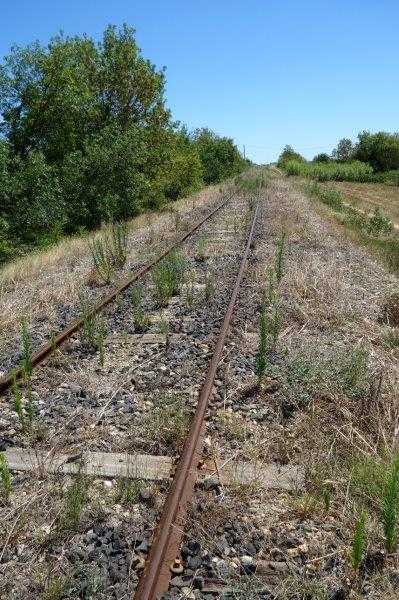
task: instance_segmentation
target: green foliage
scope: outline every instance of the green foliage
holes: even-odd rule
[[[255,373],[260,380],[265,374],[267,363],[267,355],[269,348],[268,338],[269,332],[269,325],[267,311],[265,306],[262,306],[260,317],[259,331],[260,335],[259,344],[257,353],[255,361]]]
[[[365,536],[366,514],[362,513],[355,523],[355,528],[352,542],[351,553],[351,563],[354,570],[357,571],[359,568],[364,554],[365,546]]]
[[[245,168],[246,164],[242,158],[237,148],[231,139],[218,136],[208,129],[199,129],[194,132],[194,142],[202,163],[203,171],[203,179],[206,184],[217,183],[227,178],[239,173]]]
[[[396,457],[393,461],[392,466],[383,490],[381,509],[381,518],[385,539],[385,545],[388,552],[391,553],[396,551],[398,543],[398,520],[399,498],[399,457]]]
[[[146,414],[137,426],[133,427],[132,434],[133,442],[138,438],[143,440],[145,448],[151,450],[152,445],[160,446],[165,450],[179,451],[183,444],[187,430],[189,421],[189,417],[184,403],[181,397],[170,394],[161,394],[154,400],[154,406],[148,414]]]
[[[275,277],[278,285],[281,281],[283,276],[284,263],[283,265],[284,255],[284,251],[286,236],[286,232],[283,230],[277,244],[277,248],[275,260]]]
[[[137,503],[139,499],[141,490],[143,486],[141,481],[137,479],[129,477],[122,477],[118,479],[115,496],[115,502],[120,504],[124,506],[130,507]]]
[[[396,133],[392,134],[385,132],[380,132],[373,134],[367,131],[363,131],[358,136],[358,142],[355,153],[357,159],[361,161],[368,162],[377,172],[390,170],[399,168],[399,134]]]
[[[305,159],[290,146],[286,145],[280,155],[278,159],[277,165],[280,167],[285,168],[285,164],[288,162],[293,162],[291,161],[300,162],[305,162]]]
[[[125,223],[117,223],[111,225],[108,231],[104,232],[101,237],[94,238],[89,244],[95,270],[100,278],[105,284],[109,284],[112,280],[114,276],[114,272],[116,268],[122,268],[126,262],[127,256],[127,229]]]
[[[103,366],[105,357],[104,353],[105,347],[104,345],[107,334],[107,330],[105,321],[103,317],[97,314],[94,314],[87,300],[83,297],[79,298],[80,306],[80,318],[82,319],[83,323],[80,333],[81,341],[89,348],[95,351],[99,351],[100,364]]]
[[[321,154],[317,154],[313,159],[313,162],[320,163],[326,163],[330,162],[331,159],[329,155],[325,153],[319,153]]]
[[[5,502],[8,503],[12,487],[12,479],[11,475],[5,455],[1,451],[0,456],[0,473],[1,491]]]
[[[369,216],[367,227],[369,234],[378,236],[391,233],[393,228],[393,224],[391,220],[385,215],[383,213],[379,207],[374,208],[374,213],[370,218]]]
[[[305,177],[319,181],[350,181],[367,182],[374,181],[374,177],[373,168],[368,164],[359,161],[345,162],[341,163],[337,162],[322,163],[306,162],[295,160],[291,160],[283,163],[281,166],[288,175]]]
[[[336,148],[332,151],[332,157],[339,162],[348,162],[352,160],[354,156],[355,148],[351,140],[347,138],[342,138],[338,143]]]
[[[376,210],[374,214],[370,216],[363,214],[350,205],[345,205],[343,196],[340,191],[321,186],[314,181],[310,181],[303,185],[304,191],[311,197],[318,199],[338,213],[341,213],[340,220],[351,229],[355,230],[362,237],[364,242],[379,253],[392,271],[399,272],[399,242],[397,236],[392,232],[393,226],[391,220],[379,210]]]
[[[21,366],[24,372],[24,376],[28,379],[32,376],[32,344],[27,324],[26,319],[21,319],[21,329],[22,351]]]
[[[61,515],[61,525],[62,529],[71,530],[76,529],[80,521],[81,515],[88,498],[88,482],[86,477],[79,471],[70,485],[66,489],[64,492],[63,503],[63,509]]]
[[[137,45],[134,30],[125,24],[121,29],[111,26],[106,28],[99,43],[87,36],[55,36],[45,47],[37,43],[22,47],[14,47],[0,67],[0,263],[13,255],[18,246],[26,250],[34,246],[47,246],[56,242],[64,235],[98,227],[105,222],[118,222],[133,217],[146,208],[160,208],[166,203],[199,189],[203,182],[215,182],[240,172],[246,165],[232,141],[205,129],[189,136],[185,128],[174,124],[164,101],[165,73],[143,57]]]
[[[14,375],[13,379],[12,390],[14,409],[17,415],[21,425],[22,431],[26,431],[27,425],[24,404],[23,405],[22,393],[19,385],[15,375]]]
[[[167,305],[170,299],[179,293],[183,280],[187,265],[185,258],[178,252],[174,251],[162,260],[152,271],[152,277],[155,288],[155,292],[158,300],[161,305]]]
[[[94,238],[92,242],[89,244],[93,262],[96,273],[104,284],[110,284],[114,275],[114,267],[111,254],[110,253],[107,239],[105,236],[102,238]]]
[[[132,288],[131,293],[132,308],[134,325],[137,332],[142,332],[149,328],[151,322],[149,316],[145,314],[145,313],[142,307],[143,293],[143,288],[137,285]]]

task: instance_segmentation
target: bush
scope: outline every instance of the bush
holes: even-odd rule
[[[392,134],[385,132],[379,132],[374,134],[364,131],[358,135],[358,143],[356,147],[355,156],[358,160],[370,163],[376,172],[381,172],[399,169],[399,134]]]
[[[306,162],[304,158],[298,153],[294,151],[294,150],[291,146],[287,145],[286,145],[280,155],[278,159],[277,165],[284,168],[285,163],[293,161],[298,162]]]
[[[241,156],[237,148],[231,139],[224,137],[219,137],[208,129],[199,129],[194,132],[194,142],[202,164],[203,172],[203,179],[206,184],[213,184],[240,173],[246,167],[246,163]]]
[[[312,163],[293,160],[285,162],[282,167],[288,175],[293,175],[311,178],[320,181],[351,181],[366,182],[375,180],[372,167],[365,163],[358,161],[354,161],[346,163],[331,162],[327,163]]]

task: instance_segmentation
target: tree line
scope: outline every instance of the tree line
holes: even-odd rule
[[[347,138],[340,139],[337,146],[330,155],[326,153],[317,154],[312,161],[316,163],[326,163],[334,161],[340,163],[348,163],[352,161],[358,161],[369,164],[375,173],[383,173],[399,169],[399,133],[380,132],[374,133],[368,131],[364,131],[358,134],[357,143]],[[289,161],[298,161],[305,162],[304,158],[290,146],[286,146],[283,150],[279,157],[278,162],[280,166]]]
[[[191,132],[174,120],[165,103],[165,69],[159,69],[143,56],[136,42],[134,29],[126,25],[121,28],[107,26],[99,43],[86,35],[70,37],[59,34],[46,46],[36,43],[23,47],[13,47],[0,66],[0,263],[22,249],[51,244],[62,236],[96,228],[104,222],[127,219],[146,209],[155,209],[199,189],[201,185],[216,183],[242,171],[246,163],[231,139],[219,136],[205,128]]]

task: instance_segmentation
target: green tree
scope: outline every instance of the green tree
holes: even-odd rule
[[[213,132],[207,128],[199,129],[194,132],[194,141],[202,163],[204,182],[208,184],[220,182],[224,179],[241,172],[246,164],[238,150],[232,139],[218,136]]]
[[[323,163],[327,163],[331,160],[329,155],[325,153],[319,153],[321,154],[317,154],[313,159],[313,162]]]
[[[305,162],[305,159],[298,153],[289,145],[286,145],[280,155],[277,162],[278,166],[282,166],[285,162],[292,161],[296,161]]]
[[[364,130],[358,136],[358,143],[356,149],[356,158],[361,161],[367,162],[373,167],[375,171],[385,171],[399,169],[399,134],[395,133],[391,134],[386,132],[380,132],[373,134]]]
[[[336,160],[340,162],[347,162],[353,159],[355,151],[355,147],[351,140],[347,138],[342,138],[338,143],[336,148],[332,152],[332,157]]]

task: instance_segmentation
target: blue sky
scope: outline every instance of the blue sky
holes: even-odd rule
[[[361,129],[398,131],[399,85],[399,2],[388,0],[244,0],[159,0],[103,0],[1,0],[1,17],[0,56],[6,54],[13,43],[25,44],[37,39],[44,43],[61,28],[66,34],[85,33],[98,38],[106,25],[128,23],[136,28],[138,42],[145,56],[159,66],[167,66],[167,101],[175,117],[192,127],[208,126],[220,134],[232,137],[241,148],[245,145],[248,156],[259,163],[273,161],[287,142],[309,157],[320,151],[331,151],[338,139],[345,136],[354,138]]]

